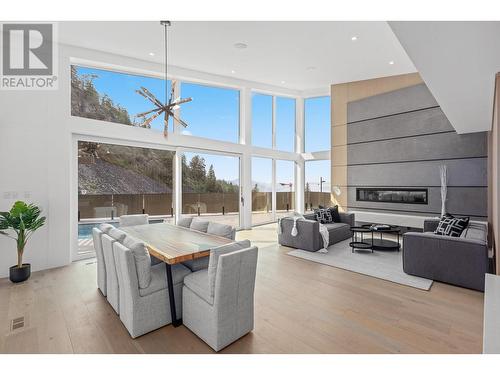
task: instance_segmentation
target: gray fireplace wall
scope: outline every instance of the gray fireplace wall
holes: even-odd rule
[[[448,168],[448,188],[447,211],[456,215],[464,215],[483,220],[487,217],[487,136],[485,132],[465,134],[457,134],[449,122],[425,84],[413,86],[348,103],[347,114],[347,159],[348,209],[398,213],[431,216],[439,215],[441,209],[439,165],[445,164]],[[420,187],[429,188],[428,205],[378,202],[364,202],[355,200],[357,187],[411,188]]]

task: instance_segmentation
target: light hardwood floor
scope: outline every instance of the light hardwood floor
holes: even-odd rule
[[[238,233],[238,239],[248,238],[260,247],[255,298],[255,330],[221,352],[224,353],[480,353],[482,347],[483,293],[434,282],[429,292],[416,289],[285,255],[290,249],[276,245],[276,225],[267,225]],[[96,288],[96,261],[91,259],[60,268],[34,273],[28,282],[16,286],[5,279],[0,279],[0,353],[214,353],[211,349],[185,327],[174,328],[170,325],[136,339],[131,339],[117,316]],[[25,327],[11,331],[10,327],[11,319],[25,316]]]

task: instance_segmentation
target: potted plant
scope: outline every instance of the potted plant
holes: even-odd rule
[[[9,277],[11,281],[15,283],[25,281],[30,277],[31,271],[30,264],[23,264],[22,259],[25,247],[32,234],[38,229],[44,225],[46,218],[40,216],[41,211],[36,205],[27,203],[20,201],[16,201],[9,212],[0,212],[0,234],[8,237],[16,241],[17,247],[17,255],[18,261],[17,265],[10,267]]]

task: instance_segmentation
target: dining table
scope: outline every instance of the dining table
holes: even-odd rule
[[[178,318],[176,312],[172,268],[173,265],[187,261],[209,256],[212,249],[221,246],[235,242],[235,241],[224,237],[220,237],[215,235],[168,223],[158,223],[154,224],[149,224],[125,227],[119,228],[129,235],[145,243],[150,255],[164,262],[166,269],[166,275],[172,321],[172,325],[175,327],[182,325],[182,318]]]

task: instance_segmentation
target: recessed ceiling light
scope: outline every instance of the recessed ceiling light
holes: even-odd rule
[[[283,80],[282,79],[281,84],[285,84],[285,81]]]
[[[394,61],[390,60],[392,61],[389,61],[389,65],[394,65]]]
[[[149,56],[155,56],[155,53],[151,52],[150,51]]]
[[[245,43],[240,42],[236,43],[234,45],[235,48],[240,49],[245,49],[249,46]]]
[[[306,71],[313,71],[317,69],[315,66],[308,66],[306,69]]]
[[[231,73],[234,74],[237,72],[235,70],[231,70]]]
[[[359,38],[356,36],[352,36],[351,39],[353,41],[355,41]]]

